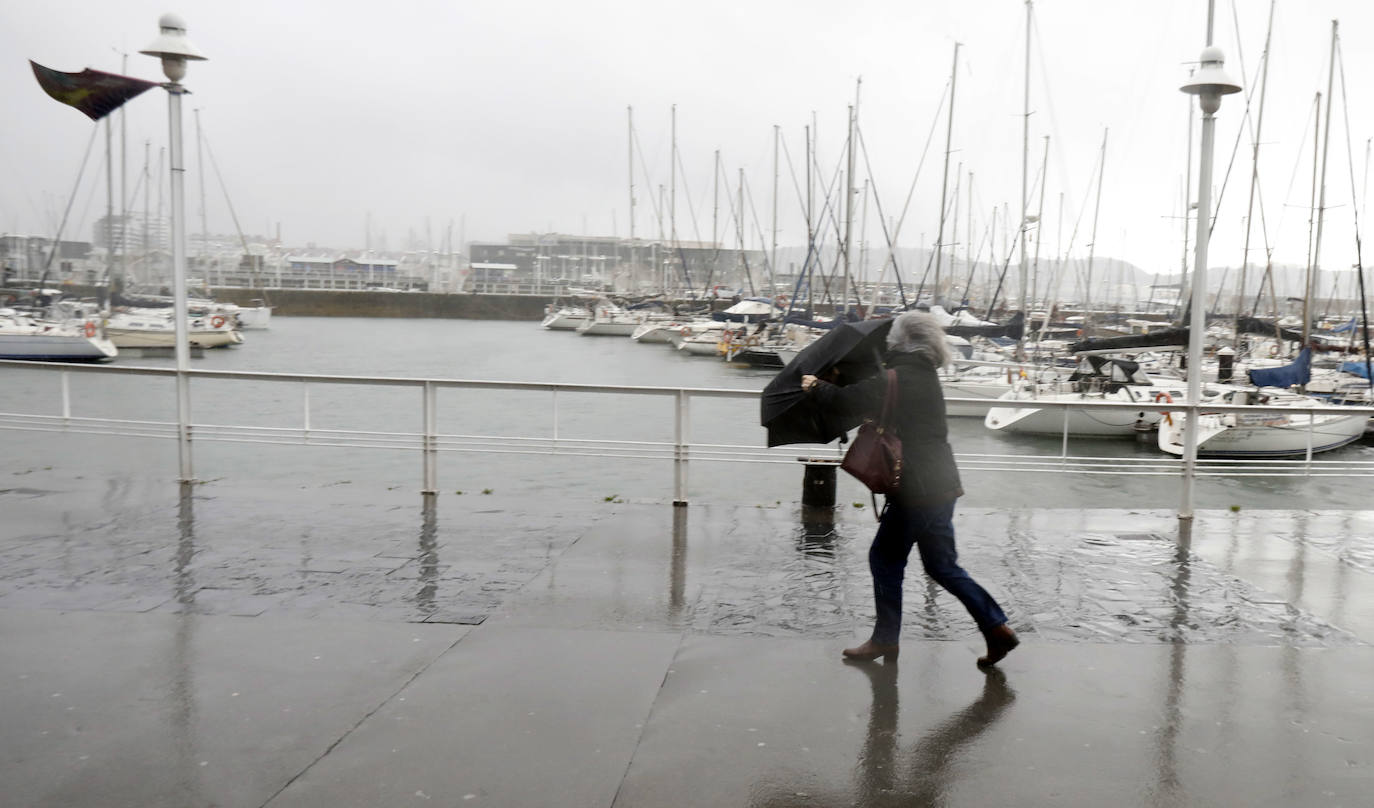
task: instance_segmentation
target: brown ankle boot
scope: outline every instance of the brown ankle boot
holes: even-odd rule
[[[977,665],[982,668],[993,666],[1002,659],[1019,644],[1019,639],[1011,628],[1005,623],[984,632],[987,645],[987,655],[977,659]]]
[[[859,661],[870,661],[881,657],[888,661],[896,661],[899,653],[899,645],[895,644],[887,645],[874,643],[871,639],[856,647],[843,649],[842,654],[846,660]]]

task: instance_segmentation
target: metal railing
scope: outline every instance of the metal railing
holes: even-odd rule
[[[415,451],[421,456],[424,492],[437,491],[437,455],[442,452],[602,457],[672,462],[675,504],[686,504],[690,461],[795,464],[801,451],[819,455],[836,450],[792,446],[767,449],[752,444],[694,442],[690,435],[692,401],[704,399],[758,400],[759,392],[753,390],[467,380],[199,370],[187,370],[189,379],[300,385],[303,400],[296,426],[263,426],[240,423],[191,422],[186,430],[193,441],[287,444]],[[1193,410],[1184,402],[1126,402],[977,399],[949,397],[949,404],[980,404],[988,407],[1062,409],[1065,427],[1057,454],[962,452],[957,455],[961,468],[971,470],[1140,476],[1180,476],[1184,470],[1182,458],[1164,454],[1149,457],[1072,455],[1067,427],[1069,411],[1086,409],[1189,414]],[[176,420],[153,420],[73,415],[70,378],[75,374],[98,374],[175,379],[178,371],[171,368],[0,361],[0,366],[55,372],[60,380],[56,414],[0,412],[0,429],[109,435],[177,440],[182,431]],[[549,436],[447,433],[438,430],[438,391],[447,389],[539,392],[551,395]],[[670,400],[674,409],[672,440],[571,437],[561,433],[560,394],[644,397]],[[417,391],[421,428],[416,431],[324,428],[313,422],[311,389],[342,384]],[[1248,459],[1199,458],[1196,476],[1374,476],[1374,462],[1347,456],[1332,460],[1316,460],[1311,450],[1313,420],[1309,418],[1309,451],[1302,458]],[[1196,407],[1201,413],[1258,412],[1297,414],[1344,412],[1374,414],[1370,407],[1289,407],[1203,404]]]

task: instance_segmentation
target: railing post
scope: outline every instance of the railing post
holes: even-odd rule
[[[176,373],[176,388],[177,392],[179,483],[194,483],[192,455],[190,413],[191,400],[190,395],[190,380],[185,368],[178,367]]]
[[[423,464],[424,486],[421,494],[434,495],[437,491],[437,480],[436,399],[436,389],[432,382],[427,380],[423,385]]]
[[[69,373],[64,370],[59,373],[60,378],[61,398],[62,416],[64,420],[64,424],[71,416],[70,396]]]
[[[309,441],[311,427],[310,414],[310,388],[308,382],[302,381],[303,399],[303,443],[308,445]]]
[[[1305,476],[1311,476],[1311,466],[1313,458],[1313,454],[1315,434],[1315,423],[1317,415],[1314,411],[1308,414],[1309,420],[1309,426],[1307,432],[1307,443],[1305,455]]]
[[[674,507],[687,507],[688,436],[689,396],[685,389],[678,389],[676,397],[674,440],[675,444],[674,459]]]
[[[1069,429],[1069,406],[1063,408],[1062,432],[1061,439],[1061,460],[1067,460]]]

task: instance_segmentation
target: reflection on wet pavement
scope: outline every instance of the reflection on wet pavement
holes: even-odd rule
[[[532,580],[553,571],[573,544],[604,541],[589,527],[630,506],[596,501],[544,513],[513,497],[426,498],[419,506],[409,494],[352,498],[344,484],[248,501],[230,485],[214,483],[151,493],[111,480],[95,499],[33,488],[9,502],[16,519],[0,533],[0,607],[344,618],[477,624],[513,600]],[[1320,604],[1303,583],[1321,569],[1362,575],[1374,569],[1370,526],[1346,514],[1302,519],[1287,512],[1227,514],[1199,524],[1198,537],[1205,554],[1179,546],[1166,521],[1121,512],[964,510],[956,516],[962,563],[1004,603],[1018,632],[1038,640],[1146,643],[1227,642],[1335,646],[1357,643],[1357,635],[1331,619],[1343,616],[1346,601],[1323,580]],[[757,507],[716,511],[672,508],[672,522],[646,522],[632,542],[668,543],[660,597],[663,625],[717,635],[848,637],[864,632],[873,614],[866,552],[875,525],[868,508],[838,509],[833,520],[798,521],[796,509]],[[966,640],[977,631],[955,601],[913,568],[909,573],[905,637]],[[1256,577],[1235,553],[1273,546],[1284,548],[1282,576]],[[1323,559],[1311,572],[1303,564],[1306,557]]]

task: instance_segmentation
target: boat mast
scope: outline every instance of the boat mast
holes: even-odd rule
[[[1032,268],[1032,275],[1036,286],[1031,297],[1031,307],[1035,305],[1037,295],[1034,293],[1039,291],[1038,276],[1038,264],[1042,242],[1044,201],[1047,183],[1047,170],[1050,136],[1044,136],[1044,151],[1040,176],[1040,190],[1038,206],[1036,217],[1037,233]],[[1031,326],[1030,312],[1026,312],[1024,321],[1026,330]],[[1046,315],[1044,328],[1048,326],[1050,305],[1046,300]]]
[[[145,140],[145,161],[143,169],[144,196],[143,217],[142,249],[144,266],[144,273],[146,276],[149,248],[149,202],[151,181],[150,170],[150,140]]]
[[[1021,186],[1021,207],[1019,231],[1020,275],[1020,308],[1024,323],[1028,313],[1028,292],[1029,270],[1027,259],[1026,237],[1028,202],[1028,179],[1029,125],[1030,57],[1033,4],[1032,0],[1026,0],[1026,33],[1023,102],[1023,152]],[[1024,348],[1026,328],[1023,326],[1017,345],[1017,359],[1024,359]]]
[[[205,199],[203,148],[203,139],[200,121],[200,109],[196,108],[194,112],[196,127],[197,151],[197,168],[199,191],[201,230],[200,266],[202,275],[202,286],[208,290],[209,286],[208,251],[208,229]]]
[[[126,256],[128,240],[128,206],[129,202],[127,184],[127,132],[126,109],[122,104],[119,109],[121,158],[120,163],[120,197],[121,207],[120,234],[120,247],[118,253],[118,258],[120,274],[124,274],[126,270]],[[127,66],[128,54],[122,52],[121,72],[124,76],[128,74]]]
[[[1321,124],[1321,92],[1315,94],[1313,161],[1312,186],[1309,204],[1309,241],[1308,258],[1304,280],[1302,315],[1302,341],[1305,346],[1309,337],[1309,302],[1313,285],[1314,263],[1314,239],[1315,213],[1317,202],[1317,192],[1320,145],[1318,136]]]
[[[777,237],[778,227],[777,222],[779,165],[778,160],[780,129],[779,125],[774,125],[773,172],[772,212],[770,266],[770,282],[774,282],[774,276],[777,271],[776,266]],[[770,292],[770,296],[777,291],[774,287]]]
[[[677,142],[676,133],[676,104],[672,104],[671,109],[671,133],[670,166],[669,217],[670,237],[673,253],[669,258],[665,272],[667,273],[677,254],[677,238],[675,213],[676,197]],[[669,284],[669,278],[664,277],[662,287],[666,294]],[[676,273],[671,273],[672,277],[676,281]]]
[[[848,109],[847,166],[845,183],[846,191],[846,204],[843,255],[843,279],[841,289],[841,298],[843,302],[843,311],[847,316],[849,309],[849,296],[851,277],[851,268],[853,207],[855,190],[853,181],[855,142],[855,124],[856,106],[851,104]],[[858,89],[856,88],[856,105],[858,100]]]
[[[1329,155],[1329,141],[1331,112],[1333,107],[1333,90],[1335,67],[1335,54],[1338,36],[1338,20],[1332,20],[1331,41],[1331,50],[1328,80],[1326,119],[1324,126],[1321,164],[1320,197],[1317,210],[1316,238],[1313,250],[1312,273],[1314,278],[1319,269],[1319,260],[1324,218],[1326,187],[1325,181],[1327,162]],[[1310,329],[1310,324],[1307,309],[1308,303],[1304,302],[1304,346],[1306,346]]]
[[[948,170],[954,113],[955,87],[957,79],[957,62],[960,43],[956,42],[954,46],[953,60],[950,81],[950,102],[948,114],[947,133],[944,162],[938,231],[935,247],[934,292],[931,300],[935,303],[940,303],[941,264],[946,207]]]
[[[813,225],[814,185],[812,166],[812,130],[810,126],[805,128],[806,145],[806,209],[807,231],[807,252],[802,271],[806,275],[810,270],[812,263],[812,255],[815,245],[815,233]],[[806,287],[807,295],[807,306],[814,317],[814,287],[808,274]]]
[[[956,182],[951,203],[952,216],[951,227],[951,237],[953,242],[951,250],[949,274],[951,280],[950,284],[953,292],[957,293],[955,286],[958,277],[957,270],[957,252],[959,200],[961,199],[961,184],[963,172],[962,162],[957,164],[955,175]],[[959,295],[959,302],[956,308],[963,306],[967,293]]]
[[[636,203],[634,186],[634,142],[633,107],[627,104],[627,142],[629,190],[629,253],[630,277],[628,285],[633,289],[635,285],[635,275],[637,274],[635,248],[635,207]]]
[[[1179,286],[1179,300],[1181,304],[1188,276],[1188,264],[1190,232],[1189,227],[1192,207],[1191,168],[1191,160],[1193,151],[1194,105],[1191,98],[1187,99],[1189,113],[1188,120],[1186,170],[1185,175],[1183,230],[1184,237]],[[1188,304],[1180,314],[1182,323],[1186,325],[1189,321],[1189,313],[1192,302],[1189,298]],[[1194,70],[1190,68],[1189,77],[1193,76]]]
[[[1239,293],[1237,297],[1236,323],[1234,329],[1234,344],[1239,348],[1241,331],[1240,322],[1245,313],[1246,289],[1249,250],[1255,197],[1258,180],[1258,158],[1260,148],[1265,96],[1266,92],[1273,18],[1274,11],[1277,0],[1271,0],[1269,19],[1264,51],[1262,57],[1263,66],[1261,76],[1260,94],[1255,129],[1253,137],[1252,172],[1249,201],[1246,218],[1246,230],[1243,257],[1240,275]]]
[[[106,145],[107,203],[107,214],[105,220],[105,242],[107,266],[107,277],[111,278],[111,289],[116,285],[123,291],[123,276],[116,272],[115,263],[115,253],[113,243],[113,188],[112,133],[112,120],[106,116],[105,123]]]
[[[1092,336],[1088,333],[1091,323],[1091,296],[1090,289],[1093,271],[1098,222],[1103,181],[1105,172],[1105,156],[1109,129],[1105,128],[1101,150],[1094,216],[1089,252],[1087,272],[1084,285],[1085,289],[1084,300],[1084,338]]]

